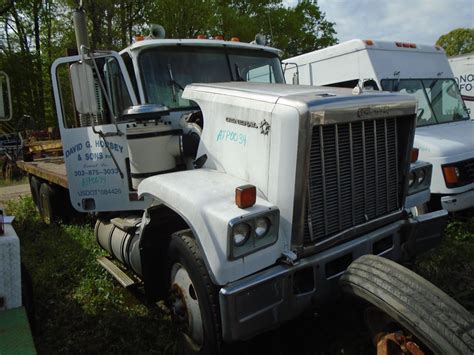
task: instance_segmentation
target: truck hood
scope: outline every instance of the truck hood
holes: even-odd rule
[[[474,153],[474,121],[468,120],[466,121],[449,123],[423,127],[417,127],[416,132],[414,146],[420,149],[420,158],[449,158],[470,153]]]

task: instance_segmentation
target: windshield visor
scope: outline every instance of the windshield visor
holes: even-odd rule
[[[182,98],[182,94],[185,86],[191,83],[208,83],[238,81],[248,81],[272,83],[283,83],[283,76],[279,58],[274,54],[263,51],[239,49],[204,47],[159,47],[146,50],[140,54],[139,61],[141,67],[142,79],[145,95],[146,103],[162,104],[170,108],[184,108],[196,106],[193,102]]]

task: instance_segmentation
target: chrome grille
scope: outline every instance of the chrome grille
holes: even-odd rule
[[[402,195],[399,186],[399,167],[397,127],[397,118],[392,117],[365,121],[352,122],[330,125],[313,126],[312,135],[308,187],[308,196],[304,236],[305,242],[319,242],[351,227],[362,224],[400,209]]]
[[[459,163],[460,174],[461,174],[460,178],[465,184],[474,182],[474,159],[468,159],[470,160],[466,160]]]

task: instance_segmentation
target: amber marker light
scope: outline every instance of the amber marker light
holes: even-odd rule
[[[455,185],[459,182],[459,179],[460,173],[458,168],[453,166],[446,166],[444,167],[443,168],[443,172],[446,184],[447,184],[449,188],[450,186]]]
[[[417,148],[412,148],[411,155],[411,163],[415,163],[418,159],[419,153],[419,149]]]
[[[220,35],[216,35],[218,36],[215,36],[215,40],[224,40],[224,36]]]
[[[373,40],[367,39],[369,40],[363,40],[363,41],[366,45],[370,45],[370,46],[374,45],[374,44]]]
[[[230,41],[235,42],[240,42],[240,41],[239,37],[232,37]]]
[[[198,34],[200,35],[197,35],[197,39],[206,39],[206,35],[202,34]]]
[[[248,184],[250,185],[245,185],[237,187],[235,191],[235,202],[238,207],[244,209],[250,207],[254,205],[256,201],[256,187],[253,185]]]

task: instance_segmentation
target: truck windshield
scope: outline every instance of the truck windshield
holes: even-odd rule
[[[171,108],[184,108],[196,105],[191,101],[181,97],[185,86],[191,83],[208,83],[238,81],[247,81],[271,83],[284,83],[280,60],[277,55],[264,51],[218,47],[174,47],[157,47],[145,50],[139,56],[143,86],[147,103],[161,104]]]
[[[403,93],[414,95],[418,101],[417,122],[417,126],[421,126],[437,124],[469,119],[469,115],[459,92],[458,88],[454,79],[385,79],[381,81],[382,89],[386,91],[396,91]]]

